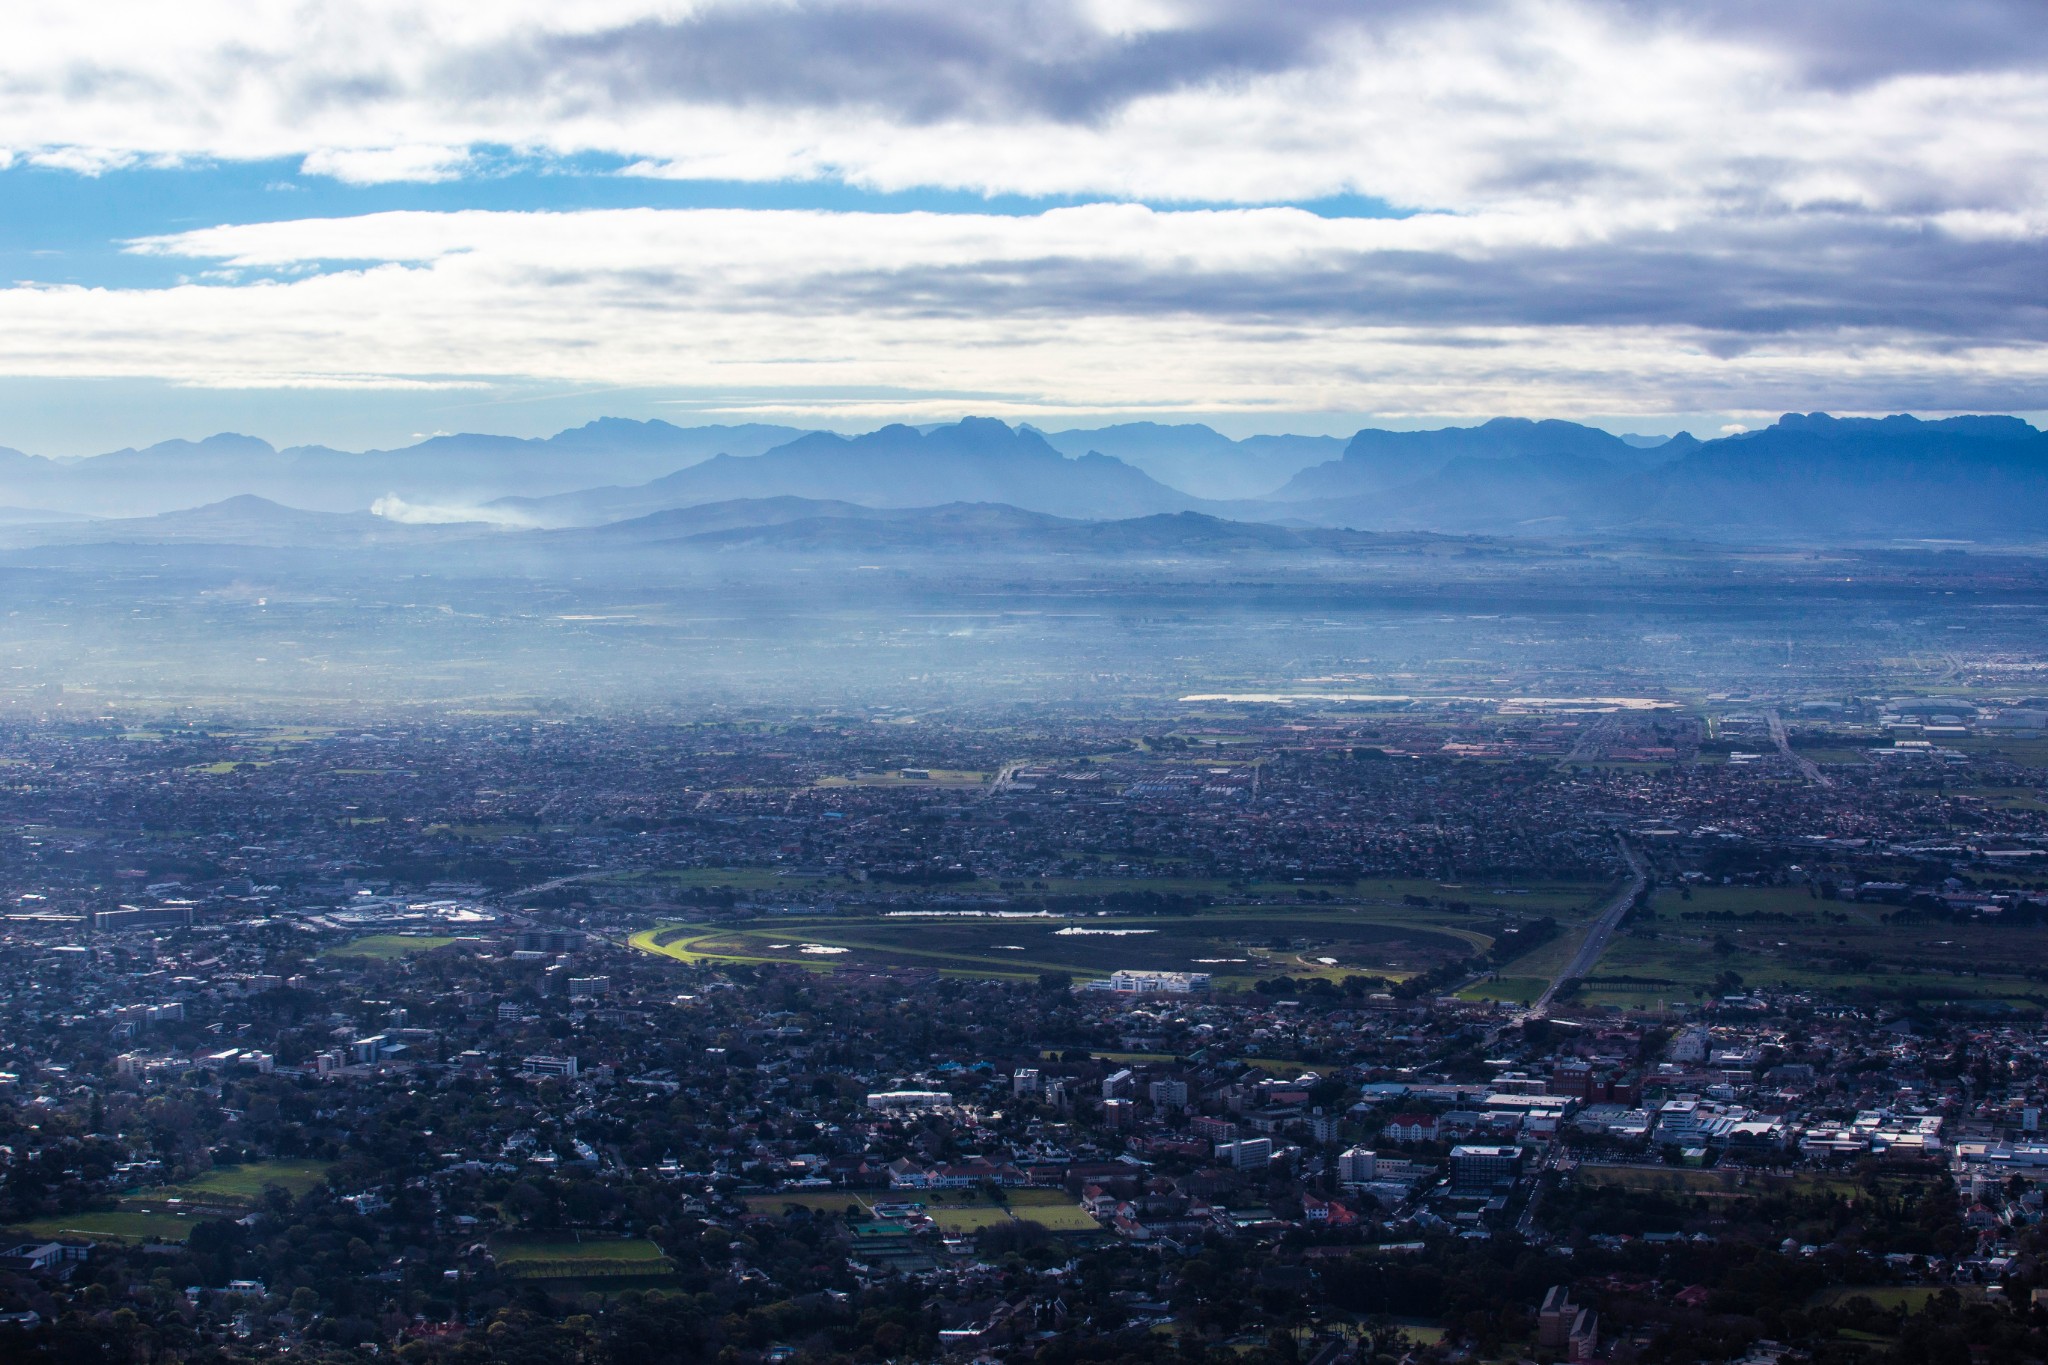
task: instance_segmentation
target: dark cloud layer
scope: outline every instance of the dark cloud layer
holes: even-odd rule
[[[1089,123],[1147,95],[1310,67],[1341,31],[1419,7],[1411,4],[1364,6],[1333,0],[1291,0],[1284,4],[1207,3],[1188,7],[1188,21],[1179,27],[1129,35],[1105,34],[1066,0],[857,0],[853,3],[804,3],[782,8],[717,7],[678,22],[645,21],[589,35],[552,35],[462,61],[458,80],[477,93],[527,89],[617,104],[669,101],[791,108],[863,107],[916,124],[958,118],[997,120],[1022,116]]]
[[[1594,245],[1469,254],[1407,250],[1324,256],[1280,268],[1197,271],[1148,267],[1125,260],[1043,258],[793,277],[788,296],[790,307],[966,319],[981,317],[1181,316],[1244,325],[1362,325],[1422,328],[1678,328],[1722,335],[1731,354],[1767,338],[1852,332],[1905,335],[1943,344],[2024,344],[2048,335],[2048,245],[2035,240],[1966,242],[1927,233],[1870,226],[1787,224],[1774,227],[1727,228],[1680,242],[1661,234],[1626,235]],[[685,281],[636,278],[631,285],[657,307],[666,287],[685,288]]]
[[[1093,123],[1144,96],[1318,66],[1347,37],[1425,18],[1509,23],[1501,5],[1480,0],[1387,0],[1364,4],[1330,0],[1213,0],[1187,5],[1177,26],[1129,35],[1104,33],[1070,0],[853,0],[849,3],[808,2],[775,7],[716,6],[678,21],[646,20],[592,34],[553,34],[463,57],[452,64],[450,83],[475,96],[545,92],[568,101],[615,107],[667,102],[824,109],[858,106],[911,122],[1030,117]],[[2012,70],[2048,60],[2048,11],[2039,0],[1806,0],[1610,1],[1589,7],[1622,22],[1744,41],[1781,52],[1812,85],[1840,90],[1903,74]]]

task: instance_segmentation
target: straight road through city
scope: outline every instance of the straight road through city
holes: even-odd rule
[[[1631,870],[1630,879],[1594,923],[1572,958],[1553,980],[1523,1018],[1540,1018],[1547,1014],[1556,994],[1565,982],[1586,976],[1597,962],[1631,905],[1647,884],[1647,868],[1639,855],[1623,840],[1618,840],[1619,847]]]

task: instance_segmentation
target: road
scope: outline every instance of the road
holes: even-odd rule
[[[1619,847],[1631,870],[1630,879],[1590,928],[1575,954],[1521,1019],[1541,1018],[1547,1014],[1557,992],[1566,981],[1587,976],[1604,951],[1630,906],[1647,884],[1647,869],[1640,856],[1623,840],[1617,840]]]
[[[556,877],[543,882],[511,891],[496,897],[500,902],[511,904],[568,885],[610,875],[618,869],[589,869],[575,873]],[[508,918],[518,919],[516,911],[506,911]]]
[[[1025,761],[1014,761],[1003,764],[993,779],[984,790],[984,799],[991,798],[1008,791],[1015,779],[1016,772],[1025,766]]]
[[[1614,714],[1606,714],[1598,717],[1583,729],[1567,753],[1561,761],[1567,763],[1596,761],[1602,757],[1608,741],[1618,731],[1618,720]]]
[[[1774,708],[1766,713],[1770,736],[1780,753],[1794,764],[1810,783],[1823,787],[1834,787],[1834,780],[1822,772],[1815,762],[1794,752],[1790,744],[1786,727],[1779,713]]]

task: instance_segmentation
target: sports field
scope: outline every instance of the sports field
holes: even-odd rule
[[[25,1238],[58,1239],[80,1238],[97,1241],[136,1243],[151,1241],[184,1242],[194,1219],[176,1214],[120,1210],[84,1212],[47,1218],[13,1226],[7,1232],[20,1234]]]
[[[330,958],[359,958],[390,960],[447,946],[457,940],[448,936],[382,934],[365,936],[346,943],[324,949],[319,956]]]
[[[653,1242],[643,1239],[603,1238],[580,1239],[501,1234],[489,1242],[493,1260],[510,1276],[530,1279],[663,1277],[673,1272],[674,1265]]]
[[[1755,989],[1810,990],[1833,998],[1905,1003],[1959,1004],[1975,1009],[2036,1014],[2048,1006],[2048,981],[2040,969],[2048,960],[2048,929],[1989,921],[1946,922],[1913,915],[1894,905],[1821,900],[1798,887],[1711,887],[1658,889],[1650,903],[1655,917],[1631,923],[1618,933],[1570,1003],[1651,1011],[1696,1003],[1705,996]],[[1542,970],[1561,966],[1562,941],[1527,956],[1506,969],[1517,979],[1477,984],[1468,994],[1501,999],[1532,1000]]]
[[[1487,948],[1493,940],[1478,929],[1381,922],[1358,910],[1301,911],[1258,908],[1223,908],[1192,915],[1092,916],[1071,918],[789,917],[740,926],[668,924],[633,935],[633,946],[688,962],[778,962],[818,969],[930,969],[950,974],[1025,979],[1049,972],[1098,977],[1121,968],[1209,973],[1225,987],[1276,975],[1340,978],[1351,974],[1399,979]]]
[[[749,1197],[746,1202],[750,1212],[778,1215],[795,1206],[823,1214],[843,1214],[851,1206],[858,1209],[862,1218],[874,1218],[876,1205],[915,1204],[946,1235],[964,1235],[1012,1221],[1034,1223],[1056,1233],[1094,1233],[1101,1227],[1067,1192],[1053,1189],[1025,1188],[1005,1191],[1001,1203],[976,1190],[807,1191]]]
[[[128,1200],[158,1203],[168,1200],[225,1206],[253,1205],[268,1186],[278,1185],[296,1197],[317,1186],[325,1177],[332,1163],[320,1162],[262,1162],[229,1167],[218,1167],[186,1181],[130,1191]]]

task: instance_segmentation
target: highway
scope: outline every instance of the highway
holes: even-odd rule
[[[1834,787],[1833,779],[1824,774],[1815,762],[1794,752],[1790,745],[1786,727],[1779,713],[1774,709],[1766,713],[1770,735],[1779,752],[1796,766],[1810,783],[1823,787]]]
[[[1603,953],[1630,906],[1647,884],[1647,868],[1638,854],[1623,840],[1617,840],[1619,847],[1631,870],[1630,879],[1592,925],[1575,954],[1520,1020],[1545,1017],[1558,991],[1566,981],[1587,976]]]

